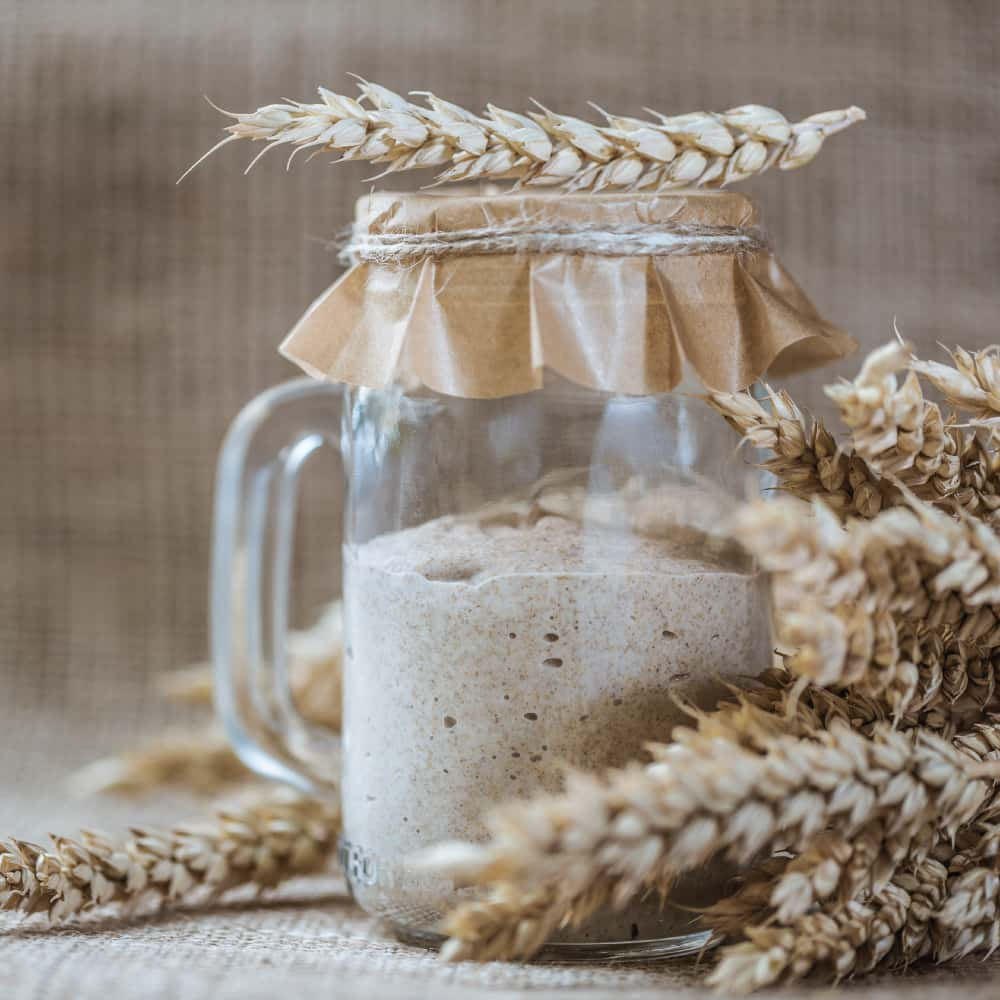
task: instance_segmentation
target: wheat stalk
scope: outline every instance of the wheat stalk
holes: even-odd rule
[[[916,372],[928,366],[914,359],[907,344],[895,341],[870,353],[855,380],[826,387],[826,393],[838,406],[842,419],[851,431],[855,451],[876,474],[907,485],[920,498],[936,504],[959,505],[968,512],[991,519],[1000,506],[998,465],[1000,460],[992,443],[983,442],[975,431],[967,435],[951,421],[944,418],[938,406],[925,400]],[[962,373],[943,365],[931,365],[937,371],[950,371],[949,384],[969,382]],[[993,365],[972,366],[978,373],[993,372]],[[897,373],[907,367],[911,369],[901,385],[897,380]]]
[[[951,961],[979,951],[989,954],[1000,945],[1000,880],[997,851],[1000,829],[996,824],[997,814],[996,803],[990,803],[980,814],[979,818],[960,832],[957,846],[940,849],[941,860],[947,864],[947,879],[930,910],[928,921],[929,939],[925,950],[939,961]]]
[[[248,781],[251,775],[233,751],[227,737],[213,725],[201,729],[169,731],[145,744],[123,753],[94,761],[70,776],[67,787],[80,797],[109,792],[134,795],[165,787],[178,787],[202,795],[216,792],[228,786]]]
[[[527,891],[516,885],[502,883],[492,886],[486,897],[462,904],[445,915],[441,929],[448,936],[439,953],[444,961],[507,961],[537,954],[556,931],[567,926],[578,926],[612,898],[613,883],[605,880],[594,884],[568,906],[553,886],[543,886]]]
[[[1000,506],[1000,455],[993,432],[986,441],[977,433],[962,435],[954,428],[949,428],[949,434],[956,438],[957,446],[959,484],[954,494],[955,502],[969,514],[982,517],[994,524],[998,517],[997,511]]]
[[[956,736],[954,742],[959,749],[973,759],[984,760],[1000,758],[1000,733],[997,716],[984,716],[983,720],[975,724],[971,729]]]
[[[865,118],[864,111],[855,107],[817,114],[792,125],[777,110],[750,104],[722,113],[699,112],[669,117],[650,111],[651,119],[643,120],[604,113],[605,124],[596,125],[540,107],[526,115],[492,106],[481,116],[425,92],[425,106],[416,104],[378,84],[359,79],[359,100],[319,88],[320,102],[312,104],[293,101],[268,105],[249,113],[222,112],[235,120],[227,136],[187,171],[222,146],[242,138],[266,143],[248,169],[267,151],[282,145],[295,147],[288,163],[301,149],[334,153],[338,160],[359,160],[388,164],[381,175],[417,168],[443,167],[436,182],[513,179],[520,185],[559,185],[570,191],[598,191],[608,188],[655,191],[703,186],[719,187],[756,175],[774,166],[786,170],[804,165],[815,157],[826,138]]]
[[[995,377],[996,359],[987,351],[974,356],[958,350],[954,356],[963,369],[916,361],[904,343],[895,341],[869,354],[855,380],[827,387],[826,392],[834,400],[853,437],[853,448],[839,445],[820,421],[808,419],[788,395],[764,385],[768,408],[749,393],[710,392],[706,399],[743,437],[757,447],[775,452],[762,466],[776,475],[783,490],[807,499],[819,498],[842,516],[857,515],[870,518],[882,508],[902,501],[896,481],[908,486],[918,497],[951,510],[957,505],[969,513],[992,520],[1000,506],[1000,458],[992,438],[986,442],[976,433],[966,434],[934,404],[926,402],[914,371],[932,371],[939,384],[951,386],[953,403],[963,391],[966,405],[972,406],[975,398],[1000,398],[1000,383],[991,389],[989,379]],[[901,386],[896,379],[897,372],[908,367],[912,369]]]
[[[736,534],[774,576],[777,605],[792,608],[781,617],[782,641],[799,650],[787,660],[792,670],[821,685],[858,684],[863,692],[877,694],[890,689],[899,678],[898,618],[917,628],[945,628],[958,640],[990,650],[1000,644],[1000,622],[991,607],[1000,595],[1000,540],[986,524],[969,516],[956,519],[917,501],[883,511],[870,521],[854,520],[843,527],[821,503],[814,503],[811,513],[792,501],[747,506],[736,518]],[[902,684],[903,690],[912,689],[916,673]]]
[[[901,724],[927,726],[952,733],[982,717],[985,710],[995,702],[997,673],[1000,669],[1000,650],[984,648],[959,640],[951,627],[929,628],[903,621],[897,624],[896,647],[897,666],[892,666],[897,678],[914,676],[915,683],[888,687],[885,692],[885,700],[897,709],[895,716]]]
[[[858,731],[870,735],[875,724],[893,720],[893,711],[884,701],[862,694],[852,687],[842,688],[825,688],[810,684],[802,685],[801,680],[783,665],[766,671],[755,677],[755,686],[738,691],[736,702],[719,705],[713,715],[723,717],[726,725],[731,725],[729,712],[742,712],[745,705],[752,705],[767,714],[779,717],[789,723],[796,722],[796,732],[805,736],[827,728],[834,719],[839,719]],[[897,723],[907,729],[907,718],[903,717]]]
[[[745,938],[745,942],[724,948],[710,981],[723,993],[745,993],[772,983],[804,978],[825,966],[834,981],[882,965],[902,968],[927,955],[947,958],[938,948],[954,936],[952,930],[942,930],[941,914],[948,908],[951,849],[946,839],[935,840],[931,828],[924,828],[901,860],[891,860],[867,875],[863,869],[869,858],[878,866],[879,828],[862,834],[861,846],[832,834],[821,835],[810,849],[797,859],[768,859],[751,870],[737,894],[711,908],[705,915],[715,930]],[[965,886],[980,904],[987,895],[970,877]],[[976,930],[966,936],[977,939],[984,927],[981,908],[973,917]],[[957,902],[957,910],[969,900],[964,897]],[[857,864],[853,872],[845,865]]]
[[[837,981],[857,972],[871,970],[889,954],[906,922],[911,903],[911,896],[897,883],[889,883],[866,904],[856,900],[816,911],[796,920],[792,926],[755,926],[746,929],[748,941],[725,948],[716,967],[708,978],[708,983],[729,994],[744,994],[774,983],[801,979],[825,967],[830,978]]]
[[[928,951],[940,962],[953,961],[977,952],[983,952],[987,956],[1000,947],[1000,877],[995,864],[990,866],[973,866],[956,858],[950,865],[950,876],[938,902],[929,919],[930,944]]]
[[[943,416],[939,407],[926,401],[913,371],[900,387],[894,373],[912,362],[905,345],[893,343],[870,354],[856,380],[828,387],[826,391],[837,404],[853,438],[853,448],[839,445],[819,420],[809,420],[787,394],[764,385],[769,409],[749,393],[712,392],[705,398],[747,442],[775,453],[761,466],[776,475],[783,490],[804,499],[820,499],[843,517],[854,515],[871,518],[883,508],[903,501],[897,481],[910,488],[916,496],[950,511],[959,505],[966,513],[992,520],[1000,506],[1000,457],[992,440],[984,442],[976,432],[966,434]]]
[[[953,365],[910,359],[910,367],[930,381],[954,408],[971,414],[973,423],[996,428],[1000,421],[1000,348],[994,345],[978,352],[971,352],[957,347],[951,354]]]
[[[340,820],[339,807],[308,798],[271,795],[241,807],[220,811],[206,823],[181,825],[170,830],[134,829],[128,838],[120,841],[92,831],[84,831],[77,840],[54,835],[52,849],[19,840],[0,845],[0,909],[32,913],[45,911],[52,920],[61,920],[113,902],[133,906],[150,897],[162,904],[185,902],[200,898],[213,898],[243,885],[261,890],[271,888],[292,877],[317,872],[328,866],[335,849]]]
[[[896,872],[897,866],[909,856],[913,847],[912,840],[888,836],[881,820],[848,837],[837,831],[826,831],[818,835],[801,854],[788,860],[768,859],[761,872],[755,868],[736,893],[705,911],[703,918],[706,924],[719,934],[738,935],[749,925],[775,922],[787,926],[828,902],[842,904],[864,893],[882,888]]]
[[[853,720],[861,726],[860,715],[867,711],[870,722],[884,718],[888,712],[898,725],[908,728],[922,725],[949,736],[980,718],[988,707],[996,705],[997,676],[1000,671],[1000,649],[985,649],[959,640],[950,626],[931,628],[902,621],[894,623],[880,650],[867,662],[863,657],[848,669],[853,670],[859,662],[862,669],[854,685],[827,690],[809,687],[803,696],[808,704],[824,703],[826,713],[833,711],[830,701],[834,694],[850,706]],[[783,634],[809,642],[812,635],[805,626],[807,615],[791,615],[798,632],[786,628]],[[801,671],[810,658],[796,660],[797,653],[787,656],[791,669]],[[814,728],[822,728],[818,719]]]
[[[909,870],[901,871],[892,880],[910,896],[910,903],[904,925],[900,930],[897,941],[889,960],[894,967],[905,968],[932,952],[933,917],[946,897],[948,872],[946,866],[935,858],[926,858]]]
[[[526,893],[513,886],[500,884],[492,888],[487,898],[462,905],[446,916],[441,928],[448,937],[440,952],[441,958],[452,962],[474,959],[482,961],[504,961],[523,955],[537,953],[554,932],[567,922],[567,912],[553,903],[552,894],[545,888]]]
[[[933,475],[939,464],[943,422],[938,408],[925,402],[916,376],[912,372],[900,387],[895,373],[906,366],[910,358],[910,348],[901,342],[893,342],[868,354],[855,379],[827,386],[825,392],[836,404],[845,423],[851,431],[854,447],[858,453],[885,473],[897,473],[927,466],[926,475]]]
[[[941,909],[948,897],[948,869],[936,858],[926,857],[922,847],[920,857],[913,857],[881,885],[861,889],[854,898],[844,899],[832,894],[806,912],[791,912],[785,920],[780,915],[767,922],[740,926],[740,932],[747,941],[724,948],[709,981],[722,993],[747,993],[772,983],[803,979],[825,967],[830,978],[836,981],[881,965],[905,967],[928,954],[936,954],[943,939],[938,925]],[[772,888],[766,870],[758,892]]]
[[[985,958],[994,953],[1000,946],[1000,923],[994,914],[973,927],[951,928],[932,925],[931,933],[933,944],[931,953],[939,963],[955,961],[975,953],[983,953]]]
[[[425,863],[467,884],[507,883],[528,892],[547,886],[558,896],[553,904],[568,912],[596,888],[611,882],[610,903],[620,905],[646,888],[667,889],[675,876],[703,864],[720,851],[744,863],[763,850],[805,849],[819,831],[834,830],[848,836],[874,823],[885,822],[886,835],[906,840],[930,822],[946,832],[957,829],[974,815],[988,794],[988,785],[978,777],[983,767],[923,729],[901,734],[882,722],[868,739],[837,719],[810,740],[778,734],[763,754],[748,749],[740,742],[681,729],[670,747],[651,747],[654,763],[617,770],[602,779],[584,775],[570,775],[565,793],[512,804],[490,818],[491,841],[483,845],[443,844],[427,854]],[[465,939],[461,954],[475,956],[475,944]]]
[[[974,927],[987,920],[995,921],[997,916],[997,904],[1000,900],[1000,876],[995,869],[987,867],[972,867],[956,876],[948,885],[947,897],[935,916],[936,921],[943,926],[959,929]]]
[[[725,994],[744,994],[774,983],[803,979],[823,969],[834,982],[881,965],[904,966],[932,951],[931,940],[935,915],[946,892],[947,868],[931,857],[908,865],[875,891],[845,902],[830,901],[786,924],[769,924],[744,927],[747,941],[724,948],[708,982]]]
[[[963,643],[950,636],[939,653],[929,651],[927,642],[922,645],[924,659],[931,662],[938,657],[941,663],[941,700],[947,702],[952,713],[958,718],[982,716],[987,708],[995,705],[997,678],[1000,673],[1000,650],[994,649],[982,650],[975,646]]]
[[[862,697],[885,707],[898,725],[925,725],[938,731],[979,713],[993,697],[995,651],[980,652],[976,647],[955,639],[951,627],[927,628],[882,611],[870,616],[858,608],[842,607],[829,610],[812,599],[803,601],[799,608],[779,614],[779,634],[795,648],[784,655],[786,664],[793,673],[845,693],[854,701]]]
[[[804,687],[787,667],[769,670],[757,678],[759,686],[740,692],[738,706],[721,705],[712,714],[726,726],[734,727],[732,714],[742,712],[746,703],[761,709],[766,716],[777,716],[797,725],[796,731],[803,735],[826,728],[832,719],[840,718],[867,735],[876,723],[889,720],[902,730],[923,727],[949,739],[967,730],[986,717],[987,711],[1000,709],[995,694],[999,655],[998,650],[982,651],[949,637],[947,631],[912,630],[902,622],[898,635],[900,660],[916,669],[916,683],[901,695],[890,686],[880,695],[863,694],[856,686],[823,688],[810,683]]]
[[[804,499],[820,498],[841,516],[853,514],[870,518],[891,502],[894,488],[872,472],[861,458],[840,447],[821,421],[808,418],[786,392],[775,390],[765,384],[763,388],[770,404],[769,410],[749,392],[736,393],[710,392],[705,399],[745,440],[757,448],[773,452],[773,456],[763,462],[762,467],[777,476],[782,490]]]

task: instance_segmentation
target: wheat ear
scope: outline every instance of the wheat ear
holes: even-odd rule
[[[844,381],[826,387],[825,392],[835,402],[845,423],[850,430],[856,451],[883,472],[897,475],[914,474],[924,481],[937,473],[948,479],[954,470],[946,466],[942,473],[943,420],[939,408],[925,401],[916,376],[912,372],[900,386],[895,373],[907,367],[911,354],[909,347],[902,342],[893,342],[870,353],[853,381]]]
[[[887,834],[904,839],[931,821],[946,831],[956,829],[974,815],[989,791],[975,764],[944,741],[921,729],[902,734],[884,723],[874,726],[871,739],[861,735],[836,718],[827,730],[807,739],[778,735],[763,754],[748,749],[739,742],[680,729],[670,747],[652,747],[654,763],[613,772],[604,778],[570,775],[565,793],[508,805],[490,819],[491,840],[484,845],[444,844],[428,853],[424,862],[468,884],[510,883],[525,892],[551,886],[565,913],[607,881],[613,884],[609,902],[619,905],[646,888],[666,889],[676,875],[702,864],[719,851],[744,862],[764,850],[804,849],[822,829],[837,830],[848,836],[876,821],[885,821]],[[466,939],[462,954],[475,953]]]
[[[15,839],[0,846],[0,908],[28,913],[46,912],[51,920],[64,919],[110,903],[133,905],[148,897],[162,904],[189,902],[201,898],[212,898],[243,885],[267,890],[292,877],[321,871],[329,864],[335,850],[340,821],[339,807],[308,798],[272,795],[242,807],[218,812],[206,823],[182,825],[169,830],[134,829],[128,839],[118,840],[86,830],[76,839],[54,835],[51,849]]]
[[[932,916],[931,927],[932,953],[938,961],[953,961],[977,952],[992,954],[1000,945],[1000,921],[997,916],[1000,909],[1000,875],[995,867],[975,867],[963,871],[949,879],[944,898]]]
[[[609,900],[613,893],[613,883],[605,879],[592,885],[586,893],[579,896],[568,907],[558,891],[549,886],[543,886],[527,891],[516,885],[500,883],[492,887],[486,897],[462,904],[445,916],[441,929],[448,936],[439,954],[446,961],[507,961],[537,954],[555,931],[567,926],[578,926]]]
[[[929,826],[923,828],[901,858],[880,863],[880,831],[877,826],[848,841],[831,833],[820,835],[802,856],[792,859],[770,858],[755,866],[736,895],[712,907],[705,916],[714,928],[749,940],[723,949],[711,981],[722,993],[745,993],[775,982],[795,980],[825,970],[828,978],[837,979],[878,966],[905,967],[928,954],[951,958],[938,948],[956,935],[941,922],[949,910],[965,913],[964,923],[976,929],[965,936],[976,939],[984,929],[982,919],[988,890],[973,875],[964,882],[969,894],[949,905],[949,884],[954,885],[951,838],[939,835]],[[874,861],[876,869],[866,875],[863,869],[867,860]],[[977,904],[972,912],[965,907],[970,902]],[[850,876],[852,860],[858,865]]]
[[[919,497],[932,503],[960,506],[968,513],[991,520],[1000,506],[1000,478],[996,448],[975,433],[967,434],[943,416],[938,406],[925,400],[916,372],[925,370],[929,365],[914,359],[907,344],[895,341],[870,353],[855,380],[828,386],[825,391],[836,404],[852,435],[855,451],[877,475],[900,481]],[[931,370],[949,372],[948,384],[966,385],[970,380],[958,370],[931,363]],[[968,367],[980,375],[993,374],[994,363],[976,364],[970,361]],[[901,384],[897,378],[898,371],[911,368]],[[977,388],[987,400],[994,398]]]
[[[844,527],[821,503],[814,503],[812,513],[791,500],[747,506],[735,519],[736,534],[774,576],[777,605],[789,609],[781,616],[783,642],[799,650],[787,660],[791,669],[820,685],[858,684],[863,693],[880,693],[899,685],[903,691],[914,688],[920,673],[898,657],[899,621],[910,622],[912,628],[947,628],[957,640],[987,649],[1000,645],[1000,623],[992,607],[1000,596],[1000,540],[985,523],[970,517],[954,518],[918,501],[885,510],[869,521],[853,520]],[[911,675],[900,678],[900,669]]]
[[[957,505],[967,513],[992,521],[1000,507],[1000,456],[994,443],[974,432],[967,433],[943,416],[939,407],[926,401],[913,370],[900,385],[895,374],[908,366],[919,368],[904,344],[892,343],[869,354],[855,380],[827,387],[826,392],[836,403],[853,439],[853,448],[838,444],[820,420],[809,420],[787,394],[764,385],[768,406],[748,393],[712,392],[705,398],[747,442],[775,453],[762,464],[778,478],[781,489],[805,499],[819,498],[843,517],[854,515],[870,518],[882,508],[902,502],[896,481],[910,488],[917,497],[952,511]]]
[[[889,964],[896,968],[904,968],[933,952],[933,917],[942,905],[947,893],[948,869],[939,859],[929,857],[908,869],[895,874],[893,881],[909,895],[910,903],[904,924],[899,933],[895,947],[888,957]],[[945,856],[949,853],[947,845],[941,845]]]
[[[879,890],[893,877],[899,865],[910,857],[914,850],[913,839],[888,836],[884,823],[879,821],[849,836],[836,831],[818,834],[801,854],[791,859],[768,859],[760,869],[753,870],[734,894],[707,909],[703,915],[704,923],[718,933],[740,936],[747,926],[773,922],[787,926],[827,903],[841,905],[866,893]],[[921,833],[928,834],[932,828],[923,828]]]
[[[360,160],[387,164],[382,175],[403,170],[443,166],[437,182],[512,179],[523,185],[559,185],[569,190],[599,191],[606,188],[649,190],[727,185],[776,167],[789,170],[803,165],[815,157],[827,137],[866,117],[859,107],[821,113],[792,125],[777,110],[750,104],[722,113],[698,112],[671,117],[652,112],[648,121],[603,113],[606,123],[597,125],[545,109],[523,114],[491,106],[480,116],[426,92],[424,105],[418,105],[378,84],[359,80],[359,100],[319,88],[320,103],[285,102],[268,105],[249,113],[224,113],[235,119],[228,136],[205,155],[230,142],[242,139],[265,142],[264,151],[281,146],[293,146],[292,156],[304,149],[335,154],[338,160]]]
[[[796,675],[786,668],[774,668],[758,676],[758,686],[739,692],[740,705],[749,703],[764,711],[766,715],[796,720],[801,735],[825,728],[833,718],[840,718],[868,735],[875,723],[890,720],[901,729],[924,727],[947,739],[967,731],[985,717],[985,712],[999,708],[996,697],[997,675],[1000,670],[1000,650],[983,651],[958,641],[944,629],[939,632],[921,629],[912,632],[904,622],[899,629],[899,657],[916,668],[916,684],[905,693],[909,700],[901,712],[895,689],[889,689],[882,697],[863,694],[855,686],[823,688],[813,684],[802,687]],[[738,710],[733,705],[722,705],[713,714],[720,717]]]
[[[228,786],[248,781],[251,775],[235,754],[227,738],[213,724],[199,729],[170,731],[147,743],[123,753],[94,761],[71,775],[67,785],[75,795],[84,796],[109,792],[134,795],[165,787],[179,787],[200,795],[217,792]]]
[[[853,900],[820,908],[797,919],[790,925],[753,926],[746,929],[747,941],[724,948],[707,982],[723,994],[745,994],[774,983],[794,981],[825,970],[828,978],[839,981],[853,974],[871,970],[894,952],[910,918],[915,899],[901,881],[892,880],[865,901]]]
[[[898,880],[913,896],[915,905],[900,940],[898,964],[904,966],[927,954],[940,962],[955,960],[975,952],[990,953],[1000,945],[1000,922],[996,919],[1000,900],[1000,879],[997,872],[997,828],[994,814],[991,820],[972,823],[959,832],[957,846],[942,840],[935,850],[934,865],[929,860],[922,868],[923,873],[933,877],[913,878],[913,884]]]
[[[773,453],[761,466],[776,476],[782,490],[804,499],[818,498],[842,517],[853,514],[870,518],[893,500],[894,488],[872,472],[861,458],[840,447],[821,421],[807,417],[788,394],[764,385],[768,408],[749,392],[737,393],[711,392],[704,398],[750,445]]]
[[[1000,424],[1000,346],[993,345],[978,352],[971,352],[957,347],[951,354],[952,366],[939,363],[912,359],[909,366],[929,380],[955,409],[970,414],[973,423],[995,428]]]

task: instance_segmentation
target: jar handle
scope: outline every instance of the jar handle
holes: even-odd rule
[[[308,460],[326,444],[339,453],[340,387],[303,377],[265,392],[246,405],[232,425],[223,444],[217,469],[211,583],[211,634],[216,712],[237,755],[252,771],[320,797],[332,795],[338,786],[340,742],[337,734],[304,718],[294,702],[286,652],[295,521],[300,475]]]

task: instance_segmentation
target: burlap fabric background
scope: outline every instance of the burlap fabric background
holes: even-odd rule
[[[224,428],[244,401],[293,372],[274,352],[281,335],[338,270],[324,243],[347,219],[370,168],[310,163],[285,174],[278,156],[242,179],[248,149],[227,149],[178,188],[173,179],[218,136],[219,118],[199,96],[243,110],[283,96],[308,98],[317,82],[349,90],[348,69],[397,88],[430,88],[475,108],[488,100],[520,109],[531,95],[564,112],[585,114],[588,97],[625,114],[649,105],[673,112],[758,101],[797,116],[857,102],[869,110],[871,122],[833,140],[813,166],[752,183],[781,256],[823,312],[871,346],[890,335],[892,316],[926,353],[940,340],[977,347],[996,339],[997,197],[1000,89],[994,2],[887,2],[591,0],[393,0],[286,2],[2,0],[0,10],[3,328],[0,409],[0,831],[32,838],[85,823],[107,827],[170,818],[194,805],[168,799],[136,804],[65,801],[59,779],[69,767],[129,742],[167,717],[150,687],[155,674],[204,655],[212,463]],[[676,984],[682,996],[698,978],[682,967],[658,971],[438,968],[428,957],[388,942],[343,901],[316,902],[307,886],[264,910],[236,907],[127,927],[100,923],[54,933],[4,920],[0,934],[0,996],[13,997],[321,995],[443,996],[575,988],[575,995]],[[328,496],[307,506],[301,600],[304,614],[335,584],[334,504]],[[941,996],[957,974],[932,971],[870,994]],[[967,995],[995,996],[990,967],[972,963],[960,973]],[[819,404],[820,375],[795,386],[806,399]]]

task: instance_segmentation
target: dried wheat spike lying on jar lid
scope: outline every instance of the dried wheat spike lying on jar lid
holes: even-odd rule
[[[698,112],[669,116],[647,109],[648,120],[610,114],[593,105],[605,120],[599,125],[541,107],[526,114],[491,106],[481,116],[429,93],[420,93],[426,103],[418,104],[377,84],[359,80],[359,100],[319,87],[320,103],[286,102],[267,105],[249,113],[223,112],[234,119],[226,137],[204,156],[239,138],[266,143],[250,165],[275,146],[292,146],[289,163],[300,150],[334,154],[337,160],[358,160],[387,164],[381,175],[418,168],[438,168],[437,182],[511,179],[518,185],[561,186],[568,191],[599,191],[610,188],[655,191],[697,187],[721,187],[761,173],[775,165],[787,171],[814,159],[826,138],[865,118],[864,110],[856,107],[819,113],[792,124],[777,110],[759,105],[744,105],[722,113]]]

